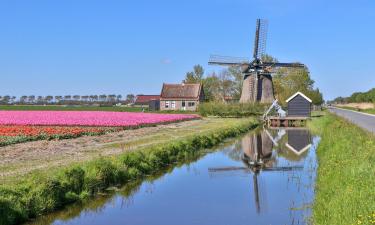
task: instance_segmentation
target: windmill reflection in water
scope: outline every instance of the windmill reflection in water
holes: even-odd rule
[[[261,172],[277,172],[286,171],[303,170],[303,166],[277,166],[276,158],[273,152],[274,147],[276,147],[278,151],[283,151],[286,149],[292,152],[295,156],[299,157],[311,147],[311,136],[309,130],[305,129],[287,129],[287,128],[275,130],[268,130],[264,128],[261,132],[249,134],[244,137],[241,142],[242,147],[241,160],[245,166],[241,167],[233,166],[225,167],[209,168],[209,173],[221,173],[233,171],[242,171],[252,173],[253,175],[254,197],[257,213],[261,213],[261,207],[260,192],[265,190],[264,186],[262,190],[259,187],[258,177]]]

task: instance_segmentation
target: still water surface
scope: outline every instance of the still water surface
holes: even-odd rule
[[[309,131],[304,129],[288,130],[258,130],[218,147],[218,151],[208,154],[196,161],[171,170],[167,173],[151,181],[140,182],[129,185],[109,196],[101,196],[84,204],[78,204],[68,207],[62,211],[41,217],[30,224],[37,225],[51,224],[60,225],[94,225],[98,224],[166,225],[173,224],[190,225],[194,224],[231,225],[249,224],[264,225],[275,225],[308,224],[314,193],[314,187],[317,165],[315,150],[320,137],[312,136]]]

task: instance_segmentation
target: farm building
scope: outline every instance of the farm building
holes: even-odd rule
[[[135,101],[134,105],[138,106],[147,107],[148,107],[151,101],[159,101],[160,99],[160,95],[137,95]]]
[[[205,98],[202,84],[197,83],[195,84],[187,84],[184,83],[180,84],[163,84],[160,99],[160,110],[181,110],[196,111],[197,107]]]
[[[291,117],[310,117],[311,113],[311,110],[312,100],[306,96],[302,93],[301,92],[297,92],[288,99],[286,101],[288,105],[288,116]]]

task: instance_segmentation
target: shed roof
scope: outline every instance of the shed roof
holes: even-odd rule
[[[162,98],[168,98],[189,99],[194,99],[199,98],[202,89],[202,85],[200,83],[188,84],[166,84],[164,83],[162,88],[161,97]]]
[[[289,102],[290,101],[298,95],[302,96],[304,98],[311,103],[312,103],[312,100],[305,95],[301,92],[297,91],[299,92],[297,92],[286,100],[286,102]]]
[[[138,102],[138,104],[143,103],[148,103],[152,100],[158,100],[160,99],[160,95],[137,95],[136,98],[136,102],[135,100],[136,105]]]

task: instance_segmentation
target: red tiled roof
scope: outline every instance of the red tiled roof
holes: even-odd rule
[[[147,104],[152,100],[160,100],[160,95],[137,95],[136,98],[135,104]]]
[[[161,98],[170,99],[194,99],[199,98],[202,86],[202,85],[198,83],[196,84],[163,84],[163,86],[161,94]]]

